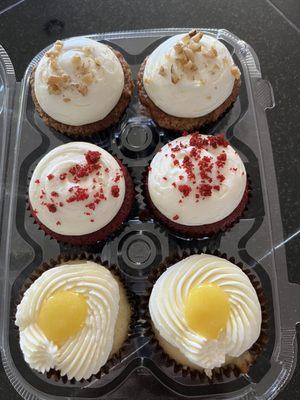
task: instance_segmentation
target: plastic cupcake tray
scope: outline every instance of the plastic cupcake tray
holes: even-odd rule
[[[241,220],[231,230],[212,238],[189,240],[170,233],[147,216],[141,186],[141,177],[150,160],[162,145],[175,138],[175,134],[159,128],[147,117],[142,114],[136,93],[121,122],[103,134],[88,140],[108,150],[127,165],[134,179],[137,192],[136,202],[130,219],[119,233],[103,243],[83,248],[61,245],[44,234],[30,218],[26,202],[29,175],[43,155],[55,147],[72,140],[46,127],[34,109],[29,86],[30,73],[46,50],[38,54],[30,63],[21,82],[16,82],[13,67],[4,49],[0,47],[0,153],[0,210],[2,231],[0,254],[1,265],[0,274],[0,341],[2,360],[7,375],[13,386],[24,399],[94,399],[103,396],[111,399],[125,397],[127,389],[142,390],[145,381],[149,385],[157,379],[170,390],[170,398],[180,395],[187,397],[229,399],[273,399],[281,388],[291,378],[296,362],[297,348],[295,326],[300,320],[299,301],[300,287],[289,282],[285,254],[276,179],[269,133],[265,110],[274,106],[271,84],[262,78],[258,59],[252,47],[228,31],[220,29],[201,29],[225,42],[242,72],[241,93],[233,108],[214,126],[206,129],[205,134],[224,133],[230,142],[239,152],[245,164],[251,182],[252,194],[248,207]],[[248,374],[237,377],[233,374],[211,383],[183,373],[164,363],[147,334],[141,311],[135,326],[135,333],[120,361],[98,379],[75,383],[53,380],[30,369],[24,360],[19,346],[18,331],[14,325],[14,314],[23,282],[42,262],[57,258],[59,254],[92,253],[111,264],[115,264],[136,296],[145,296],[149,284],[148,273],[168,256],[177,253],[202,249],[212,251],[217,250],[243,262],[259,278],[268,302],[269,324],[269,341],[257,361],[250,369]],[[89,37],[109,44],[121,51],[130,65],[135,79],[141,62],[158,45],[169,36],[190,30],[188,29],[163,29],[96,34]]]

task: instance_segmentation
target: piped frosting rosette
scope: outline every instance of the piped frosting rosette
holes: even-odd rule
[[[120,282],[113,273],[105,267],[93,261],[81,260],[73,260],[66,263],[46,270],[35,280],[25,292],[16,312],[16,321],[20,334],[20,346],[26,362],[34,369],[42,373],[54,370],[71,380],[89,379],[93,374],[97,374],[113,354],[116,346],[116,342],[120,341],[120,337],[116,339],[115,331],[118,327],[118,319],[123,319],[127,324],[123,333],[123,341],[127,339],[130,317],[130,307],[125,300],[126,292]],[[74,329],[74,318],[78,322]],[[47,318],[46,325],[43,316]],[[66,319],[67,323],[61,321]]]
[[[154,330],[162,341],[172,348],[174,353],[169,356],[176,358],[176,353],[183,357],[191,368],[202,370],[211,378],[213,368],[221,367],[244,355],[258,339],[261,331],[262,315],[261,306],[257,294],[248,277],[240,268],[225,259],[207,254],[195,254],[179,261],[168,268],[158,278],[153,287],[149,302],[149,312]],[[201,288],[212,289],[212,293],[203,292],[204,297],[194,292]],[[224,321],[224,303],[228,303],[227,316]],[[220,320],[224,324],[220,326]]]

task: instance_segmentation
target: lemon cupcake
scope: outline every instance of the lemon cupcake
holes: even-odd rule
[[[128,336],[131,314],[131,310],[125,289],[119,278],[103,266],[89,260],[75,260],[51,268],[42,273],[25,292],[17,309],[15,322],[19,329],[20,337],[20,346],[26,361],[32,369],[43,373],[53,370],[59,371],[60,375],[74,380],[88,379],[93,375],[98,373],[111,357],[121,349]]]
[[[160,276],[153,287],[149,302],[149,310],[155,335],[164,352],[184,368],[205,372],[208,377],[212,377],[213,369],[235,364],[242,372],[247,372],[250,365],[254,360],[249,350],[258,339],[261,333],[262,315],[261,305],[255,290],[246,274],[237,266],[225,259],[207,254],[195,254],[180,261],[168,268]]]

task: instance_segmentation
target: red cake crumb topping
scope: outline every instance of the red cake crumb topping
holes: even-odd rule
[[[56,225],[61,225],[61,223],[62,222],[58,221],[57,220]]]
[[[179,184],[178,189],[183,195],[185,197],[189,196],[190,193],[192,189],[190,186],[186,185],[180,185]]]
[[[54,177],[54,175],[52,174],[50,174],[47,176],[48,180],[52,180]]]
[[[217,170],[217,176],[218,184],[213,184],[214,175],[213,174],[214,166],[218,169],[224,168],[227,161],[227,157],[224,148],[228,147],[229,143],[222,135],[203,137],[197,132],[190,134],[186,131],[183,131],[182,136],[190,135],[189,141],[188,145],[180,142],[174,146],[171,142],[166,145],[171,149],[171,154],[165,154],[165,157],[170,157],[174,166],[177,166],[185,171],[188,180],[190,184],[183,185],[176,182],[171,183],[174,188],[177,188],[184,198],[189,196],[192,191],[194,185],[199,184],[195,188],[195,196],[197,203],[201,197],[203,198],[211,196],[213,191],[220,191],[222,183],[226,177]],[[221,148],[221,153],[217,156],[217,160],[214,162],[214,158],[203,154],[203,150],[209,151],[210,146],[215,149]],[[177,157],[178,153],[182,149],[187,149],[183,159]],[[179,174],[179,181],[184,181],[184,176]],[[236,172],[237,168],[236,168],[229,169]],[[166,176],[161,178],[166,181]],[[148,167],[149,171],[151,171],[151,167]]]
[[[35,182],[36,184],[40,184],[40,180],[38,179],[36,179]]]
[[[178,189],[179,192],[182,193],[183,198],[189,196],[192,191],[194,185],[199,185],[195,187],[195,196],[197,203],[200,197],[204,198],[211,196],[213,191],[220,191],[222,183],[225,179],[225,177],[218,169],[223,169],[227,161],[227,156],[224,149],[229,145],[228,141],[221,135],[204,137],[199,134],[199,132],[195,132],[190,135],[188,146],[180,142],[176,145],[168,144],[172,154],[165,154],[166,157],[171,157],[173,165],[177,166],[185,171],[188,180],[190,184],[182,184],[178,185],[177,182],[172,182],[172,186]],[[203,151],[209,151],[210,146],[215,149],[221,148],[221,152],[217,157],[217,161],[212,157],[203,154]],[[217,167],[217,176],[218,184],[213,184],[214,175],[213,174],[214,167]],[[182,149],[187,149],[183,159],[177,157],[178,153]],[[179,181],[184,181],[184,176],[179,174]],[[187,132],[183,132],[183,137],[190,134]],[[236,168],[230,168],[230,170],[235,171],[238,169]],[[163,176],[162,180],[167,180],[167,178]],[[150,166],[148,170],[152,170]]]
[[[59,197],[59,195],[56,191],[52,191],[51,194],[51,196],[55,197]]]
[[[96,151],[88,151],[85,155],[86,161],[87,159],[88,164],[93,164],[98,162],[100,158],[101,154],[100,152]]]
[[[227,158],[226,154],[224,153],[222,153],[217,156],[217,161],[216,163],[217,167],[222,168],[223,168],[226,162]]]
[[[52,203],[45,203],[46,207],[48,208],[49,212],[54,213],[57,211],[57,210],[56,206]]]
[[[208,184],[203,184],[199,185],[199,192],[202,197],[208,197],[212,195],[212,186]]]
[[[173,220],[175,221],[179,219],[179,216],[177,214],[173,216]]]
[[[60,174],[59,178],[61,179],[59,180],[64,180],[66,178],[67,174],[68,173],[62,173],[63,174]]]
[[[223,174],[219,174],[218,173],[217,178],[221,183],[225,180],[225,176]]]
[[[88,191],[89,190],[85,188],[81,188],[80,186],[74,186],[72,193],[74,194],[65,200],[69,203],[76,201],[78,201],[77,202],[86,200],[89,196]]]
[[[120,191],[118,186],[116,185],[115,185],[111,187],[111,192],[112,196],[116,198],[119,197],[119,191]]]

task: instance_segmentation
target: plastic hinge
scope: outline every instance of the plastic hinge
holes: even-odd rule
[[[1,356],[3,367],[6,373],[6,374],[10,381],[13,387],[22,398],[26,400],[39,400],[39,398],[27,390],[20,381],[16,374],[12,371],[8,361],[5,353],[3,349],[1,349]]]
[[[2,63],[4,67],[7,74],[15,76],[15,73],[13,65],[7,53],[4,48],[0,45],[0,60]]]
[[[264,110],[274,108],[275,104],[273,89],[269,81],[259,78],[256,82],[255,86],[256,96],[257,100]]]

